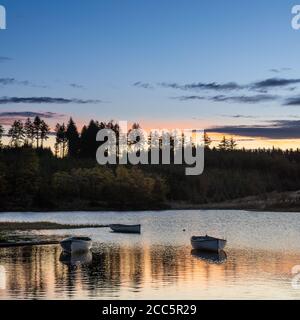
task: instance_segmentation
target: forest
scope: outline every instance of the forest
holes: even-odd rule
[[[251,150],[239,149],[235,140],[224,137],[217,147],[211,147],[211,139],[205,134],[205,172],[199,176],[185,176],[185,165],[112,165],[100,166],[96,161],[96,151],[99,145],[95,137],[100,128],[110,128],[118,133],[118,125],[112,121],[107,123],[92,120],[79,132],[72,118],[67,124],[57,124],[54,133],[42,119],[37,118],[24,121],[16,120],[6,132],[0,125],[0,211],[118,210],[170,209],[174,203],[198,204],[203,205],[274,192],[295,191],[300,190],[300,150],[261,149]],[[45,142],[53,134],[55,138],[55,148],[45,147]],[[2,143],[4,137],[9,138],[9,144]],[[139,124],[134,124],[133,128],[139,128]]]

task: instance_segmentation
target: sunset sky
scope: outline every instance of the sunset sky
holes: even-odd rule
[[[53,127],[56,122],[64,122],[72,115],[79,127],[92,118],[101,121],[113,119],[140,122],[145,129],[155,128],[206,129],[216,141],[224,134],[237,137],[239,146],[296,148],[300,146],[300,32],[291,28],[292,8],[297,2],[286,0],[229,0],[225,1],[193,0],[54,0],[50,1],[30,0],[0,0],[7,10],[7,30],[0,30],[0,124],[8,125],[15,119],[31,117],[37,114],[45,118]]]

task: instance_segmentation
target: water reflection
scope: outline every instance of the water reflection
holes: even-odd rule
[[[59,246],[5,249],[0,251],[0,261],[7,271],[6,290],[0,290],[0,298],[23,299],[68,299],[72,298],[105,299],[117,298],[132,299],[138,299],[155,298],[159,299],[172,298],[178,299],[221,298],[270,298],[283,297],[297,298],[299,293],[290,287],[290,270],[295,264],[299,264],[300,256],[287,253],[253,250],[255,251],[231,250],[227,256],[223,251],[218,255],[191,251],[190,246],[165,246],[161,245],[139,246],[124,246],[113,244],[97,244],[93,249],[93,254],[67,256],[62,254]]]
[[[72,253],[62,252],[60,256],[60,262],[61,262],[66,265],[72,267],[77,267],[81,265],[87,265],[92,263],[93,256],[92,255],[91,251],[87,251],[89,252],[81,253]]]
[[[218,264],[225,263],[227,259],[227,255],[225,251],[215,252],[217,253],[204,251],[194,249],[191,251],[191,255],[196,258],[202,260],[206,261],[210,263],[214,263]]]

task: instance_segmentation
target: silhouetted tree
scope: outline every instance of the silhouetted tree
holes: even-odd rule
[[[231,137],[229,141],[228,146],[229,150],[231,150],[231,151],[236,149],[237,145],[236,141],[232,138],[234,137]]]
[[[34,126],[30,118],[28,118],[25,123],[24,127],[26,138],[26,144],[31,145],[33,145],[35,137],[35,133]]]
[[[0,125],[0,147],[2,147],[2,138],[4,134],[5,130],[4,132],[4,129],[2,125]]]
[[[33,127],[34,137],[36,141],[36,147],[39,148],[40,137],[40,133],[42,122],[39,116],[36,116],[33,122]]]
[[[60,154],[63,159],[66,155],[67,141],[68,143],[66,132],[66,128],[64,122],[62,125],[58,124],[57,124],[55,129],[56,135],[56,141],[57,147],[60,147]]]
[[[48,140],[49,136],[48,136],[50,132],[50,129],[48,125],[45,121],[42,120],[41,122],[40,129],[40,134],[41,146],[43,149],[44,141]]]
[[[211,138],[210,138],[206,132],[204,134],[204,144],[205,148],[209,148],[212,142]]]
[[[222,151],[228,150],[229,146],[229,142],[224,135],[218,146],[218,149]]]
[[[11,145],[15,145],[13,146],[18,147],[24,142],[25,134],[23,123],[19,120],[15,120],[8,132],[8,135],[11,139]]]
[[[44,141],[48,139],[48,135],[50,131],[49,125],[45,123],[45,121],[40,118],[41,117],[36,116],[33,122],[33,135],[35,139],[37,144],[37,148],[41,147],[43,148]]]
[[[76,157],[79,153],[80,141],[79,134],[76,126],[75,123],[71,117],[67,126],[66,135],[68,142],[68,156],[72,157]]]
[[[95,158],[96,156],[96,151],[100,143],[96,141],[96,137],[98,132],[101,127],[97,121],[91,120],[87,128],[85,125],[82,130],[81,137],[81,144],[80,148],[81,152],[80,151],[81,156],[88,158]]]

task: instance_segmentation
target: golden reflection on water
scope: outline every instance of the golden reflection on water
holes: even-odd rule
[[[53,246],[4,249],[0,250],[0,264],[6,268],[6,290],[0,290],[0,299],[107,299],[111,298],[132,299],[212,299],[265,298],[273,299],[280,298],[300,298],[300,291],[294,290],[291,286],[291,270],[294,265],[300,264],[300,254],[257,250],[249,251],[238,249],[230,249],[225,256],[219,257],[199,255],[191,250],[190,246],[152,245],[136,246],[128,246],[96,244],[92,253],[79,256],[63,256],[59,246]]]

